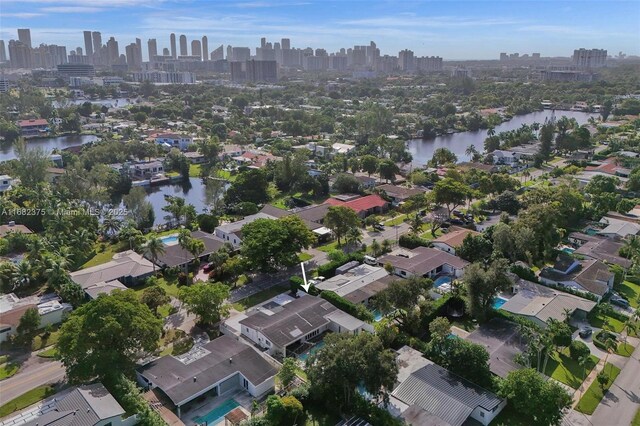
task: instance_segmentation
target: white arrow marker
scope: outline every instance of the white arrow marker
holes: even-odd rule
[[[301,266],[304,284],[302,286],[304,290],[307,294],[311,285],[307,283],[306,275],[304,266],[304,262],[301,262]]]

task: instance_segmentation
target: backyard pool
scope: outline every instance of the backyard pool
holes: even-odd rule
[[[214,425],[223,420],[225,415],[234,409],[240,406],[238,402],[233,399],[230,399],[225,401],[220,405],[205,415],[200,417],[195,417],[192,419],[196,424]]]
[[[375,323],[376,322],[378,322],[382,320],[384,316],[383,315],[378,309],[376,309],[372,311],[372,313],[374,316]]]
[[[447,276],[439,276],[434,282],[434,287],[439,287],[444,284],[450,284],[452,281],[451,277]]]
[[[573,254],[573,251],[574,253],[575,249],[570,247],[565,247],[561,249],[563,250],[562,251],[568,254]]]
[[[178,240],[178,236],[176,235],[169,235],[167,236],[161,237],[160,240],[166,245],[171,245],[176,244]]]
[[[591,228],[587,228],[585,231],[585,233],[591,236],[593,236],[597,235],[598,231],[598,230]]]
[[[304,362],[309,356],[314,354],[319,350],[325,345],[324,341],[320,341],[313,347],[297,356],[299,360]]]
[[[501,297],[496,297],[493,302],[493,309],[499,310],[501,307],[509,300]]]

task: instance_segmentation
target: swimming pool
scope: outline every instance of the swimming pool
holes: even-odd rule
[[[452,281],[451,277],[447,276],[439,276],[434,282],[434,287],[439,287],[444,284],[448,284],[452,282]]]
[[[585,231],[585,233],[591,236],[593,236],[597,235],[598,231],[598,230],[591,228],[587,228]]]
[[[568,254],[574,254],[572,253],[576,250],[574,248],[570,247],[564,247],[560,250]]]
[[[178,242],[178,236],[176,235],[170,235],[162,237],[159,239],[166,245],[172,245]]]
[[[504,298],[498,297],[496,297],[493,302],[493,309],[499,310],[501,307],[509,300]]]
[[[316,345],[312,347],[308,350],[300,354],[297,358],[301,361],[306,361],[306,360],[309,356],[314,354],[319,350],[325,345],[324,341],[319,341]]]
[[[234,409],[240,406],[238,402],[233,399],[230,399],[225,401],[220,405],[205,415],[200,417],[195,417],[191,420],[198,424],[215,425],[219,422],[222,421],[225,415]]]
[[[381,321],[383,318],[384,317],[382,313],[377,309],[376,309],[372,311],[372,313],[374,316],[374,321],[377,322]]]

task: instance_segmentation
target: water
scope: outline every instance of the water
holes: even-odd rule
[[[223,419],[225,415],[234,409],[240,406],[238,402],[233,399],[230,399],[225,401],[220,405],[205,415],[200,417],[195,417],[192,419],[195,423],[200,424],[211,425],[215,425]]]
[[[493,309],[499,310],[508,300],[504,298],[498,297],[497,296],[494,300],[493,305]]]
[[[136,103],[135,102],[135,99],[121,98],[115,99],[94,99],[96,100],[88,99],[66,99],[62,101],[55,101],[52,103],[55,108],[59,108],[68,105],[81,105],[86,102],[90,102],[94,104],[106,106],[110,108],[117,107],[121,107]]]
[[[459,161],[467,161],[471,158],[465,154],[466,149],[472,145],[481,153],[484,149],[484,141],[487,137],[487,129],[483,129],[476,131],[472,131],[439,136],[431,140],[414,139],[407,142],[408,151],[413,155],[413,166],[423,166],[430,160],[435,149],[440,148],[446,148],[455,153]],[[545,120],[551,118],[552,114],[552,110],[544,110],[514,117],[509,121],[505,122],[495,127],[496,134],[504,131],[513,130],[520,128],[522,124],[531,124],[535,122],[543,124]],[[579,124],[583,124],[587,123],[590,117],[597,117],[598,114],[587,113],[576,111],[555,111],[556,120],[566,115],[569,118],[575,118]]]
[[[308,350],[298,356],[299,361],[306,361],[309,356],[314,354],[321,349],[325,345],[324,341],[319,341],[316,345],[312,347]]]
[[[439,287],[444,284],[448,284],[452,281],[451,277],[445,276],[440,276],[442,277],[438,277],[434,282],[434,287]]]
[[[165,236],[160,238],[161,241],[166,245],[173,245],[178,242],[178,236],[176,235],[168,235],[170,236]]]
[[[56,149],[62,149],[70,147],[79,146],[91,142],[97,141],[98,137],[94,135],[66,135],[66,136],[32,139],[27,139],[26,142],[28,148],[40,147],[48,152],[50,152]],[[17,158],[14,145],[0,145],[0,161],[5,161]]]
[[[565,247],[561,249],[563,250],[562,251],[568,254],[573,254],[573,251],[574,253],[575,249],[570,247]]]
[[[374,321],[377,322],[381,321],[384,317],[384,315],[378,309],[374,309],[372,312],[372,313],[374,316]]]

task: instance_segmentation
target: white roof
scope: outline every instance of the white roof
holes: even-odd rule
[[[608,224],[606,228],[605,228],[597,233],[602,234],[615,234],[620,236],[625,237],[629,235],[637,235],[640,231],[640,225],[635,223],[625,221],[612,218],[601,218],[600,223]]]
[[[343,297],[373,282],[385,277],[389,274],[384,268],[371,266],[372,265],[363,264],[355,267],[343,274],[335,276],[317,284],[316,287],[321,290],[327,290],[332,291]]]
[[[260,212],[253,215],[247,216],[244,219],[226,224],[220,225],[215,230],[219,230],[225,233],[234,233],[240,230],[244,225],[252,222],[258,219],[264,218],[265,219],[277,219],[273,216],[269,215],[265,213]]]

